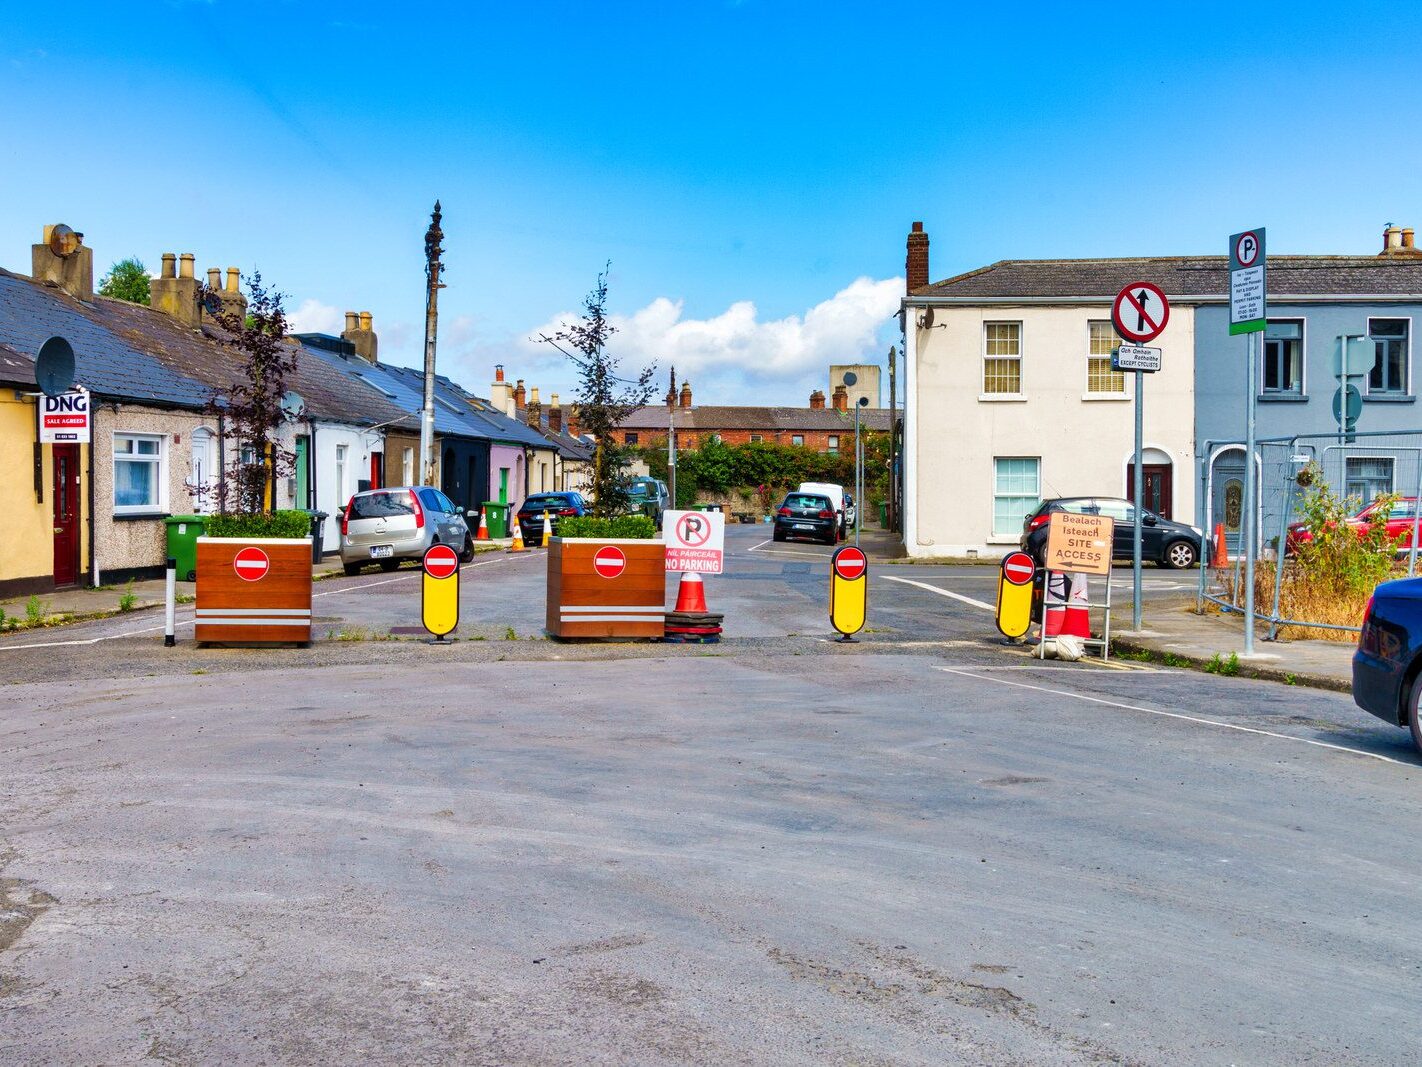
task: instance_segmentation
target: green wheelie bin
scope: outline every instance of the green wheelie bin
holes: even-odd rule
[[[176,560],[176,576],[179,581],[196,581],[196,539],[204,533],[206,516],[191,514],[170,516],[165,519],[167,548],[167,556]]]

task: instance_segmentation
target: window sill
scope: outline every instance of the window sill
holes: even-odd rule
[[[1131,400],[1131,396],[1126,393],[1099,393],[1087,392],[1082,395],[1083,402],[1114,401],[1118,402]]]
[[[1258,403],[1305,403],[1310,399],[1307,395],[1295,393],[1262,393],[1257,396]]]
[[[1021,393],[1013,394],[991,394],[981,393],[978,398],[979,402],[1002,403],[1017,403],[1026,402],[1027,397]]]
[[[1020,546],[1020,535],[1016,536],[997,534],[993,534],[983,542],[988,545]]]
[[[117,522],[130,521],[149,521],[166,519],[170,513],[160,509],[126,512],[113,512],[112,519]]]
[[[1373,394],[1363,393],[1362,398],[1363,403],[1377,403],[1410,404],[1415,402],[1415,396],[1409,395],[1397,395]]]

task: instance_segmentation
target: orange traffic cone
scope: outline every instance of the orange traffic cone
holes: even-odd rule
[[[676,613],[699,614],[709,613],[704,590],[704,584],[699,572],[684,572],[679,584],[677,602],[674,610]]]
[[[1210,565],[1214,568],[1228,568],[1228,556],[1224,523],[1218,523],[1215,528],[1213,557]]]
[[[526,550],[517,516],[514,517],[513,540],[508,552],[520,552]]]
[[[546,508],[543,512],[542,546],[547,548],[552,536],[552,528],[549,513]]]
[[[1043,634],[1045,638],[1060,636],[1072,636],[1085,639],[1091,637],[1087,590],[1085,576],[1052,572],[1047,576],[1046,607]]]
[[[480,520],[475,539],[481,541],[486,541],[491,540],[487,524],[486,513],[486,509],[481,507],[480,512]]]

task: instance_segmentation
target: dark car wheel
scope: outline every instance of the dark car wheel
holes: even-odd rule
[[[1187,541],[1175,541],[1166,546],[1161,562],[1165,566],[1172,569],[1186,569],[1195,565],[1198,560],[1198,553],[1196,547]]]
[[[465,543],[459,557],[461,563],[469,563],[474,559],[475,553],[475,547],[472,537],[466,534]]]
[[[380,569],[387,573],[395,571],[399,565],[399,561],[394,559],[386,559],[379,562]]]
[[[1422,754],[1422,674],[1413,682],[1408,694],[1405,712],[1405,719],[1415,748]]]
[[[345,576],[354,576],[360,573],[361,568],[361,564],[357,563],[343,563],[343,569]]]
[[[786,541],[786,537],[780,530],[774,530],[772,536],[772,541],[782,543]]]

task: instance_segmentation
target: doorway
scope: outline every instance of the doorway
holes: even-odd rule
[[[1147,450],[1142,469],[1144,504],[1146,509],[1165,519],[1172,519],[1173,483],[1173,467],[1171,463],[1150,462],[1150,450]],[[1134,502],[1135,471],[1133,462],[1127,464],[1126,498]]]
[[[55,444],[53,448],[53,576],[56,587],[77,586],[79,575],[80,509],[79,505],[80,489],[79,446],[75,444]]]
[[[1211,464],[1210,521],[1212,525],[1224,524],[1227,551],[1231,554],[1236,554],[1241,550],[1242,540],[1244,500],[1245,456],[1243,449],[1231,448],[1218,453]]]

